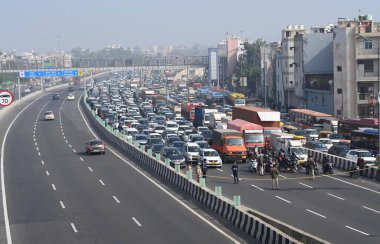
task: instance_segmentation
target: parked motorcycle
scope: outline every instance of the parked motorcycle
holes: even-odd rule
[[[333,174],[333,164],[331,163],[326,163],[323,167],[323,173],[326,174]]]

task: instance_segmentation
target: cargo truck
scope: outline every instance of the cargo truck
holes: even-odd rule
[[[238,119],[227,122],[227,129],[231,129],[239,131],[243,134],[245,145],[248,151],[249,150],[253,150],[254,147],[258,147],[261,148],[265,147],[265,143],[263,127],[260,125],[255,124],[244,120]]]
[[[187,120],[192,121],[194,121],[195,117],[195,108],[200,107],[207,107],[204,104],[200,103],[191,103],[183,102],[181,105],[181,116]]]
[[[215,129],[213,132],[213,136],[212,143],[211,147],[217,151],[220,155],[222,159],[223,163],[230,162],[228,161],[233,161],[233,162],[237,161],[245,163],[246,162],[247,152],[244,142],[243,138],[243,134],[239,131],[226,129]]]
[[[218,112],[218,110],[217,109],[213,109],[202,107],[196,107],[195,110],[194,126],[196,127],[201,126],[208,126],[210,121],[210,114]]]
[[[216,129],[218,126],[218,124],[221,124],[221,118],[226,116],[226,114],[221,112],[213,112],[215,113],[211,113],[209,119],[209,123],[208,127],[211,129]],[[223,125],[219,125],[219,128],[223,127]]]
[[[251,106],[243,106],[241,107],[233,107],[233,111],[232,118],[233,120],[237,119],[241,119],[256,124],[260,125],[264,128],[265,148],[269,149],[271,148],[270,137],[271,132],[281,132],[280,125],[280,112],[262,108]]]
[[[282,151],[289,155],[289,156],[293,154],[293,153],[298,157],[298,161],[301,165],[302,164],[306,162],[308,158],[307,150],[306,149],[302,147],[302,145],[301,141],[297,140],[293,140],[293,134],[274,132],[275,133],[271,133],[271,141],[272,149],[277,152]]]
[[[245,106],[245,98],[246,98],[244,94],[243,93],[233,92],[227,96],[227,101],[229,105],[234,106]]]

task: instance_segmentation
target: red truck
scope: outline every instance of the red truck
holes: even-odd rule
[[[227,129],[232,129],[240,132],[243,133],[244,140],[247,150],[252,150],[255,146],[261,148],[265,147],[264,132],[263,127],[260,125],[256,124],[240,119],[234,119],[236,120],[228,121],[227,124]]]
[[[207,107],[207,106],[201,103],[191,103],[183,102],[181,105],[181,116],[185,118],[185,119],[190,121],[194,121],[195,117],[195,108],[198,107]]]
[[[265,146],[268,150],[271,146],[270,139],[270,134],[274,132],[281,132],[280,125],[280,112],[262,108],[251,106],[243,106],[241,107],[233,107],[232,120],[239,119],[245,120],[252,123],[260,125],[264,128]]]
[[[244,163],[246,162],[247,154],[247,150],[244,143],[243,136],[241,132],[235,130],[225,129],[215,129],[213,132],[212,144],[211,147],[217,151],[221,156],[223,163],[230,161],[241,161]]]

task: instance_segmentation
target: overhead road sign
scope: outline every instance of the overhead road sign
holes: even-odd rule
[[[35,78],[54,77],[64,77],[77,76],[84,73],[82,72],[84,71],[75,69],[76,70],[37,70],[33,71],[29,70],[19,72],[19,77],[24,78]]]

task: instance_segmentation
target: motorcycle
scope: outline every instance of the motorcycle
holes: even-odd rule
[[[249,163],[248,170],[250,173],[256,173],[258,168],[258,163],[256,159],[249,159]]]
[[[359,166],[353,166],[350,171],[349,173],[351,178],[356,179],[359,177],[359,170],[360,170]]]

